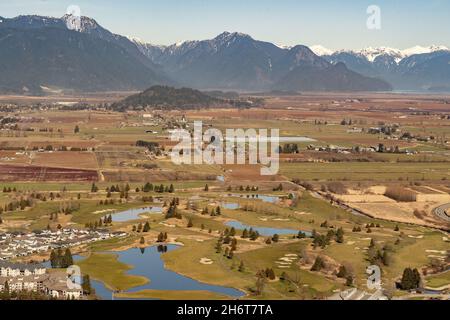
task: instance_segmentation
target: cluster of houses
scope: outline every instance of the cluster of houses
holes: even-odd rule
[[[27,233],[8,233],[0,234],[0,260],[7,260],[30,255],[51,250],[57,248],[64,248],[73,247],[92,242],[110,239],[111,238],[127,236],[125,232],[110,232],[107,230],[89,230],[67,229],[60,229],[62,230],[54,231],[46,230]]]
[[[413,154],[417,152],[404,149],[400,149],[397,147],[387,147],[382,144],[377,145],[379,146],[371,146],[367,147],[361,146],[350,147],[336,146],[332,145],[322,146],[308,145],[307,150],[311,151],[315,151],[333,153],[340,153],[344,154],[357,153],[369,153],[373,152],[384,153],[409,154],[407,155]]]
[[[45,267],[39,264],[27,264],[4,262],[0,261],[0,292],[20,292],[24,291],[33,292],[39,292],[55,299],[78,300],[83,297],[83,291],[80,286],[70,285],[70,281],[67,274],[64,272],[53,272],[49,273]]]

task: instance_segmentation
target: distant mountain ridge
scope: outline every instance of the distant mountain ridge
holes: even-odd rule
[[[2,73],[0,80],[0,91],[7,92],[40,94],[45,87],[58,90],[93,91],[124,90],[142,89],[157,84],[166,84],[172,83],[159,66],[155,64],[143,55],[133,43],[126,38],[112,33],[98,25],[96,21],[82,16],[80,32],[67,29],[66,16],[61,18],[55,18],[36,16],[20,16],[12,19],[0,18],[0,69]]]
[[[409,57],[413,55],[422,54],[426,54],[435,52],[440,51],[450,51],[448,47],[441,45],[432,45],[427,47],[419,46],[419,45],[409,48],[403,50],[394,48],[386,47],[369,47],[358,50],[349,50],[343,49],[334,51],[326,48],[320,45],[311,46],[311,50],[319,56],[330,56],[334,54],[345,53],[353,54],[363,56],[369,61],[373,62],[378,56],[388,55],[400,60],[396,61],[399,62],[403,59]]]
[[[318,56],[307,47],[300,45],[289,48],[283,48],[268,42],[255,40],[251,36],[236,32],[224,32],[213,39],[200,41],[188,41],[168,46],[154,46],[137,41],[135,43],[145,55],[155,63],[162,65],[167,73],[181,83],[200,88],[217,89],[266,90],[303,90],[322,91],[324,87],[342,88],[345,92],[355,90],[358,86],[352,83],[352,76],[342,87],[338,83],[325,85],[313,81],[321,81],[322,77],[315,77],[306,87],[304,82],[297,82],[298,86],[294,87],[283,81],[289,73],[307,69],[310,75],[315,72],[322,74],[321,70],[330,70],[331,64],[325,59]],[[366,77],[366,83],[365,90],[370,91],[380,90],[379,80]],[[389,90],[389,84],[385,83],[383,88]],[[344,70],[336,69],[337,73]]]
[[[367,48],[360,50],[340,50],[333,52],[321,46],[312,46],[316,53],[331,63],[335,64],[339,62],[345,63],[348,68],[364,75],[378,77],[386,80],[393,84],[396,89],[409,90],[428,90],[437,87],[441,87],[445,88],[450,86],[450,49],[444,46],[438,46],[434,45],[428,47],[416,46],[408,49],[402,50],[384,47],[376,48]]]
[[[327,90],[350,91],[384,91],[394,89],[410,89],[445,88],[450,87],[449,57],[450,53],[444,46],[420,47],[402,50],[383,47],[352,51],[344,50],[333,52],[321,46],[308,47],[301,45],[290,47],[281,47],[269,42],[255,40],[249,35],[237,32],[225,32],[212,39],[188,41],[167,46],[152,45],[136,39],[115,34],[102,27],[93,19],[82,16],[79,31],[67,29],[68,16],[57,18],[32,15],[9,18],[0,18],[0,68],[3,72],[0,82],[0,92],[42,92],[43,88],[83,91],[140,90],[156,85],[166,85],[190,87],[204,90],[269,91],[322,91]]]

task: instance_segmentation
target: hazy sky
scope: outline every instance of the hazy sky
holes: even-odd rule
[[[450,1],[445,0],[266,0],[102,0],[0,0],[0,16],[11,17],[22,14],[34,14],[61,17],[69,5],[79,5],[82,14],[93,18],[106,28],[115,33],[133,36],[154,44],[170,44],[185,40],[209,39],[224,31],[237,31],[250,34],[256,39],[270,41],[280,45],[289,45],[302,44],[311,45],[320,44],[331,49],[356,49],[369,46],[388,46],[402,49],[418,45],[450,45]],[[381,30],[369,30],[365,24],[369,15],[366,12],[368,5],[378,5],[381,10]]]

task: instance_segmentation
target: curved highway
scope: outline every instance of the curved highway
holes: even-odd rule
[[[437,217],[444,220],[448,222],[450,222],[450,216],[445,211],[450,212],[450,203],[441,206],[434,209],[433,212]]]

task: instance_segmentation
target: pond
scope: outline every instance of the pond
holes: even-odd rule
[[[114,222],[124,222],[141,219],[140,215],[146,213],[153,214],[162,213],[164,208],[160,207],[144,207],[146,208],[131,209],[111,214],[113,223]]]
[[[240,205],[237,203],[222,203],[221,206],[222,207],[226,209],[232,210],[236,210],[240,208]]]
[[[232,197],[243,198],[251,200],[262,200],[263,202],[272,203],[276,203],[280,201],[280,197],[278,196],[273,195],[253,194],[229,194],[228,197]]]
[[[229,227],[233,227],[238,230],[242,230],[246,229],[248,230],[251,228],[256,231],[258,231],[259,234],[263,236],[273,236],[274,234],[283,235],[296,235],[298,234],[300,230],[290,229],[279,228],[261,227],[252,226],[246,225],[238,221],[230,221],[225,224]],[[312,233],[303,231],[308,238],[312,235],[310,234]]]
[[[245,293],[237,289],[220,286],[206,284],[184,276],[172,271],[165,269],[163,260],[161,258],[161,254],[175,250],[180,247],[175,245],[169,245],[165,246],[154,246],[143,249],[135,248],[120,252],[111,252],[118,255],[118,261],[135,267],[127,272],[129,275],[143,276],[151,281],[147,284],[142,286],[134,287],[126,292],[136,292],[147,289],[156,290],[174,290],[209,291],[229,296],[235,298],[244,297]],[[117,299],[113,297],[113,292],[106,287],[102,282],[96,281],[91,281],[91,285],[96,291],[96,295],[100,298],[106,300]],[[80,256],[74,256],[74,260],[79,260]]]

